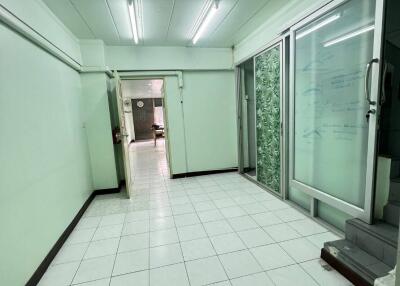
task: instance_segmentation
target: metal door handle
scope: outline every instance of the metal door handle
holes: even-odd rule
[[[380,61],[376,58],[374,58],[367,64],[366,69],[364,86],[364,90],[366,99],[370,105],[375,105],[376,103],[376,102],[371,100],[370,95],[369,85],[369,81],[371,70],[373,63],[377,63]]]

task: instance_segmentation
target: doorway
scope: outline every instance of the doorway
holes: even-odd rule
[[[157,140],[158,137],[164,138],[164,121],[163,102],[163,98],[139,98],[131,100],[132,107],[133,127],[135,135],[135,140],[149,140],[153,139]]]
[[[135,134],[135,140],[148,140],[152,138],[153,134],[152,130],[152,126],[154,123],[154,110],[153,99],[145,98],[141,98],[139,99],[132,99],[132,107],[133,123]]]
[[[400,203],[400,122],[399,118],[400,110],[400,20],[396,12],[400,7],[399,1],[390,0],[386,1],[385,24],[383,40],[382,73],[380,95],[379,99],[380,113],[379,118],[377,171],[376,176],[375,215],[375,219],[381,219],[393,226],[399,227]]]
[[[152,158],[154,168],[163,165],[163,169],[159,172],[168,176],[169,170],[167,141],[166,122],[166,108],[164,102],[164,79],[156,78],[144,78],[142,79],[123,79],[121,86],[124,99],[124,104],[128,129],[128,136],[130,139],[130,144],[129,148],[131,169],[133,169],[132,179],[134,187],[137,176],[141,171],[143,164],[143,153],[148,158]]]
[[[253,57],[245,62],[240,67],[240,95],[239,101],[241,114],[240,115],[241,120],[240,124],[240,138],[241,142],[240,155],[240,171],[245,174],[255,179],[256,179],[256,138],[255,131],[256,133],[255,117],[256,119],[255,110],[254,76],[254,64]]]

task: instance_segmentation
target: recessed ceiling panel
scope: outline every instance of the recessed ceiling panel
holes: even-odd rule
[[[121,44],[133,44],[133,36],[132,32],[130,19],[127,0],[107,0],[108,5],[110,9],[113,19],[119,35]]]
[[[219,25],[223,22],[226,17],[229,17],[231,11],[235,6],[239,0],[224,0],[219,2],[219,6],[217,12],[210,22],[208,26],[201,37],[196,44],[196,46],[202,47],[202,46],[206,47],[214,44],[210,41],[210,37],[214,32],[214,31],[218,29]],[[231,46],[228,43],[227,47]]]
[[[144,36],[143,44],[148,45],[163,45],[165,41],[168,30],[172,12],[174,8],[174,0],[142,0],[143,10],[143,32]],[[192,2],[191,0],[188,2]]]
[[[80,39],[88,39],[95,38],[103,40],[107,45],[133,45],[131,26],[128,8],[128,0],[44,0],[49,7],[70,30]],[[147,46],[192,46],[191,41],[193,34],[193,28],[200,15],[207,0],[142,0],[143,36],[139,44]],[[272,17],[283,7],[297,0],[220,0],[218,11],[206,30],[195,46],[200,47],[230,47],[242,40],[268,19]]]
[[[91,39],[95,38],[94,34],[90,30],[78,12],[74,7],[70,1],[62,0],[44,0],[45,3],[50,9],[64,24],[76,37],[83,39]]]
[[[172,15],[167,37],[166,43],[171,45],[175,45],[178,43],[183,43],[183,45],[189,44],[191,39],[190,33],[195,23],[201,12],[203,7],[207,1],[207,0],[190,1],[186,0],[175,0],[174,10]]]
[[[268,3],[256,14],[249,18],[246,24],[241,27],[234,35],[234,42],[235,44],[239,42],[252,32],[255,30],[267,20],[274,14],[278,12],[281,8],[287,5],[287,4],[297,0],[267,0]]]
[[[270,0],[248,0],[244,1],[238,1],[230,13],[224,20],[216,29],[212,35],[209,35],[209,41],[219,46],[224,45],[229,42],[233,43],[235,33],[248,23],[250,19],[254,16],[270,2]]]
[[[83,17],[86,22],[97,38],[102,39],[108,44],[115,43],[119,43],[119,35],[109,8],[108,3],[104,0],[72,0],[73,4]]]

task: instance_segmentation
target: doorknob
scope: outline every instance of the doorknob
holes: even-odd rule
[[[376,112],[376,110],[375,109],[371,109],[367,111],[366,116],[366,118],[368,123],[371,114],[373,114],[373,116]]]

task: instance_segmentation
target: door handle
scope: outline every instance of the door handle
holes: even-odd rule
[[[372,113],[372,115],[376,114],[376,110],[375,109],[370,109],[366,114],[366,118],[368,123],[369,121],[370,116]]]
[[[369,80],[372,67],[373,63],[377,63],[380,61],[376,58],[374,58],[367,64],[366,69],[365,77],[364,86],[365,97],[369,104],[371,105],[375,105],[376,103],[376,102],[371,100],[369,86]]]

